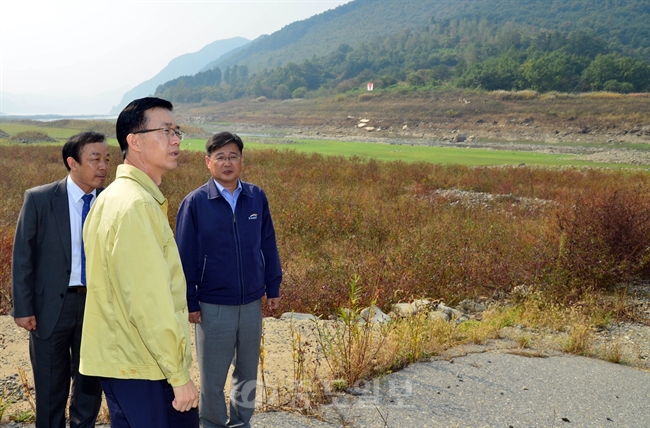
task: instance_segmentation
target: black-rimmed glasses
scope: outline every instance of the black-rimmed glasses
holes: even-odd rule
[[[183,131],[166,127],[162,127],[164,128],[148,129],[132,132],[132,134],[139,134],[152,132],[157,131],[163,131],[164,135],[169,139],[170,138],[174,135],[178,137],[180,141],[183,141],[185,134]]]

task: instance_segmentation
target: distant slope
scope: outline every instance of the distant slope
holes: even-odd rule
[[[273,68],[292,62],[298,63],[314,56],[322,56],[334,51],[341,43],[355,47],[378,36],[402,32],[406,29],[420,29],[428,25],[447,20],[468,21],[485,19],[489,25],[494,26],[508,22],[515,22],[520,25],[566,32],[587,28],[610,42],[612,47],[640,58],[650,53],[650,26],[647,22],[650,5],[649,0],[542,0],[412,0],[408,1],[386,0],[357,0],[305,20],[295,22],[268,36],[259,39],[242,48],[208,64],[203,70],[217,66],[222,69],[235,64],[248,66],[251,73]]]
[[[168,81],[184,75],[192,75],[198,72],[208,63],[225,54],[250,42],[249,40],[242,37],[237,37],[229,39],[216,41],[209,44],[197,52],[182,55],[171,60],[167,66],[152,78],[138,85],[124,94],[120,103],[113,107],[110,114],[117,114],[130,102],[135,99],[151,95],[155,92],[157,86]]]

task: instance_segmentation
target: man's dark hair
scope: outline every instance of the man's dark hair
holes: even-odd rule
[[[243,153],[244,143],[238,135],[227,132],[221,132],[211,136],[206,143],[206,152],[209,157],[212,153],[222,147],[230,143],[235,143],[238,147],[241,153]]]
[[[119,115],[116,124],[116,137],[120,146],[124,159],[128,149],[127,136],[135,131],[144,130],[146,127],[148,119],[145,113],[148,110],[160,107],[172,111],[173,107],[172,103],[166,100],[154,97],[144,97],[146,98],[137,99],[128,104]]]
[[[105,134],[94,132],[84,132],[72,136],[67,140],[62,149],[62,156],[64,164],[67,170],[70,171],[70,166],[68,165],[67,158],[72,157],[77,163],[81,164],[81,153],[83,148],[86,144],[97,143],[102,143],[106,141]]]

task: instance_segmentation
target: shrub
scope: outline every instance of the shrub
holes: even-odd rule
[[[591,99],[607,99],[620,98],[625,96],[619,93],[613,92],[599,91],[601,92],[587,92],[579,94],[580,97]]]
[[[575,203],[560,210],[558,221],[561,239],[558,254],[558,269],[574,283],[582,278],[582,285],[601,289],[610,287],[619,282],[650,274],[650,197],[640,189],[618,188],[597,194],[581,194],[576,198]],[[556,277],[557,284],[561,285],[562,281]]]
[[[491,95],[495,97],[499,100],[528,100],[536,98],[538,95],[537,91],[530,90],[514,91],[497,90],[490,93]]]
[[[307,89],[304,87],[299,87],[292,92],[292,98],[295,99],[299,99],[304,98],[307,92]]]
[[[363,93],[358,96],[358,100],[361,102],[366,102],[372,100],[374,96],[372,95],[374,94],[367,93]]]
[[[43,142],[54,142],[58,140],[44,133],[35,131],[26,131],[24,132],[20,132],[10,137],[11,142],[12,141],[24,143]]]

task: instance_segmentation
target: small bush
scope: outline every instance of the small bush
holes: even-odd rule
[[[295,99],[300,99],[305,98],[306,92],[307,94],[307,89],[304,87],[299,87],[292,92],[292,98]]]
[[[497,90],[490,93],[493,96],[499,100],[528,100],[536,98],[538,95],[537,91],[530,90],[514,91]]]
[[[24,143],[43,142],[56,142],[56,139],[44,133],[35,131],[26,131],[24,132],[20,132],[10,137],[11,141]]]
[[[358,96],[358,100],[361,102],[366,102],[372,100],[374,97],[374,95],[369,93],[363,93]]]
[[[611,99],[620,98],[624,96],[623,94],[614,92],[601,91],[599,92],[587,92],[579,94],[579,97],[590,99]]]

